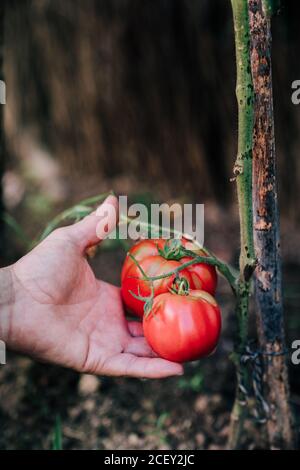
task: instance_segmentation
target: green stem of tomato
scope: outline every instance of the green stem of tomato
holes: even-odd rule
[[[142,273],[142,269],[136,259],[130,254],[129,256],[133,259],[135,263],[139,268],[143,276],[143,280],[150,281],[154,281],[166,278],[177,274],[183,270],[191,266],[199,263],[203,263],[215,266],[219,271],[228,281],[234,293],[237,293],[237,278],[228,265],[219,260],[215,257],[198,256],[193,253],[192,255],[189,254],[188,256],[193,256],[193,259],[186,262],[182,264],[173,270],[163,274],[155,276],[147,276]]]
[[[237,284],[237,297],[236,310],[238,321],[239,335],[237,348],[233,356],[237,372],[237,386],[235,402],[232,410],[228,446],[230,448],[238,448],[245,415],[245,397],[241,394],[247,382],[247,371],[240,359],[246,345],[248,337],[248,315],[251,278],[256,264],[254,248],[253,229],[252,186],[252,147],[254,108],[254,96],[251,72],[250,51],[250,34],[248,8],[248,0],[231,0],[234,23],[237,79],[236,84],[236,95],[238,107],[238,148],[236,161],[234,167],[234,173],[237,189],[239,211],[241,240],[240,259],[240,273]]]

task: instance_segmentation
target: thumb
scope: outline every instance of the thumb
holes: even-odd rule
[[[108,236],[108,235],[116,226],[118,218],[118,201],[115,196],[109,195],[101,205],[93,212],[77,223],[67,227],[68,234],[74,242],[78,244],[83,251],[89,247],[97,244]]]

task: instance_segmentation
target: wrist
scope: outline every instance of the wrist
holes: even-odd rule
[[[0,268],[0,341],[8,342],[10,328],[11,322],[12,312],[14,300],[14,287],[13,278],[12,274],[11,267]]]

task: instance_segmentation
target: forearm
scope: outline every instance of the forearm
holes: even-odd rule
[[[6,342],[8,341],[10,328],[12,311],[14,299],[13,279],[10,267],[0,268],[0,339]]]

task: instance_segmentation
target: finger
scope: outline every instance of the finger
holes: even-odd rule
[[[159,358],[143,358],[127,353],[123,353],[111,357],[106,362],[104,367],[98,372],[101,374],[116,376],[127,376],[141,378],[163,378],[171,376],[182,375],[183,373],[183,368],[181,364],[175,363]]]
[[[135,337],[144,336],[143,330],[142,323],[137,321],[129,321],[128,324],[129,333],[133,336]]]
[[[147,357],[154,357],[158,356],[156,354],[149,345],[144,337],[135,337],[130,340],[125,350],[126,353],[130,353],[136,355],[136,356]]]
[[[66,228],[70,237],[79,245],[82,250],[84,250],[88,247],[98,244],[102,240],[114,229],[117,223],[118,209],[118,202],[116,196],[110,195],[105,200],[98,208],[98,209],[87,216],[81,221]]]

